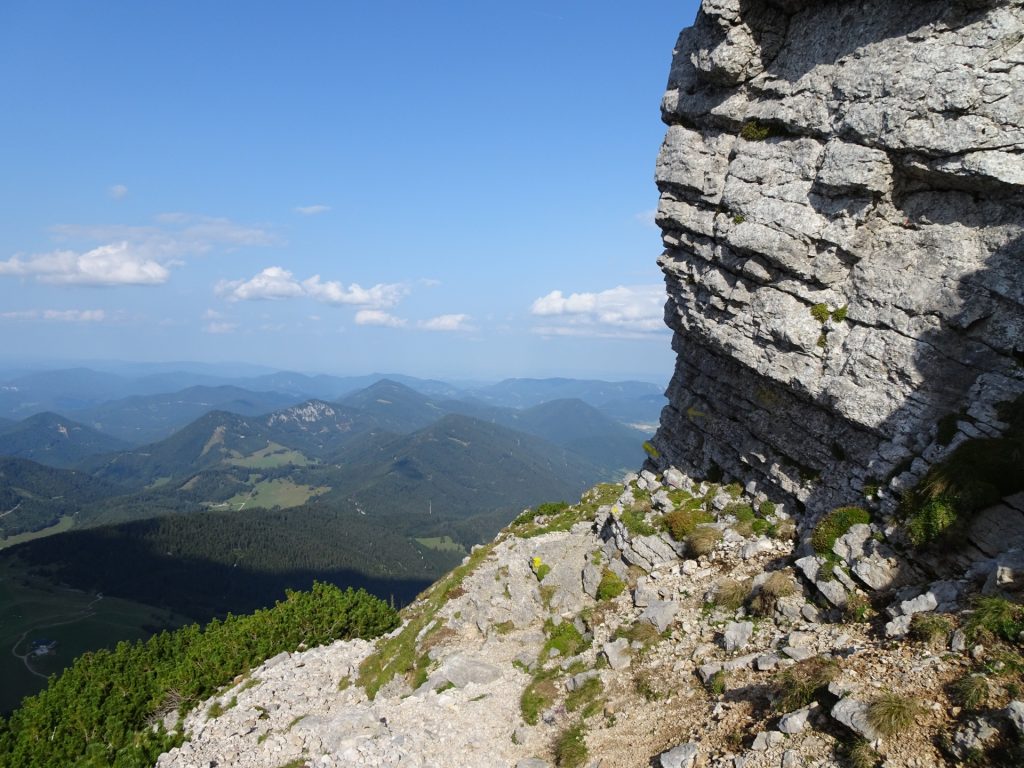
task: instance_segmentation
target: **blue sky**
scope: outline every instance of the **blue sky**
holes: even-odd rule
[[[695,18],[696,2],[365,2],[75,2],[3,3],[0,10],[0,99],[5,106],[0,141],[0,358],[32,358],[241,361],[301,370],[356,374],[384,370],[443,377],[590,376],[668,380],[673,359],[663,322],[653,165],[663,131],[658,109],[676,35]]]

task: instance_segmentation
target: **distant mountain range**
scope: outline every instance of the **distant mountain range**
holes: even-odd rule
[[[51,412],[42,412],[15,423],[0,424],[0,455],[29,459],[55,467],[66,468],[76,466],[89,456],[126,449],[130,444],[86,425]]]
[[[401,384],[435,400],[475,400],[483,404],[509,408],[526,408],[556,399],[579,399],[617,420],[633,423],[655,423],[665,402],[660,386],[640,381],[611,382],[562,378],[544,379],[510,379],[494,384],[456,384],[395,374],[376,374],[346,377],[280,372],[241,376],[224,375],[224,368],[215,366],[192,366],[198,370],[172,370],[164,366],[123,364],[114,372],[83,367],[40,371],[9,371],[10,376],[0,373],[0,418],[21,419],[39,412],[53,411],[137,444],[158,440],[201,415],[200,408],[230,410],[247,416],[311,399],[335,402],[385,379]]]

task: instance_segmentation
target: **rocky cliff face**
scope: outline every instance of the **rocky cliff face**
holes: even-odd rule
[[[1024,390],[1024,57],[1024,4],[1017,0],[810,2],[803,0],[705,0],[695,24],[680,34],[662,109],[668,129],[655,172],[661,195],[658,218],[666,248],[660,261],[668,288],[666,315],[678,360],[655,445],[660,453],[659,468],[675,464],[705,475],[715,467],[772,497],[797,498],[813,513],[862,498],[865,487],[907,488],[962,440],[1002,430],[992,406]],[[938,423],[956,426],[955,436],[938,434]]]

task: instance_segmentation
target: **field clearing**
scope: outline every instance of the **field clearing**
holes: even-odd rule
[[[114,646],[118,641],[146,638],[155,630],[189,623],[188,618],[141,604],[115,598],[103,598],[81,591],[56,587],[35,578],[13,562],[0,564],[0,678],[5,682],[0,688],[0,712],[6,712],[17,706],[23,697],[36,693],[46,685],[45,676],[61,671],[83,652]],[[37,674],[33,674],[20,657],[30,650],[34,639],[57,640],[56,652],[49,656],[32,658],[29,663]]]
[[[287,466],[307,466],[312,463],[304,454],[276,443],[271,442],[264,448],[245,457],[228,459],[225,463],[235,466],[257,469],[266,469]]]
[[[428,549],[441,552],[451,552],[465,554],[466,550],[461,544],[455,541],[448,536],[441,537],[431,537],[415,538],[416,542]]]
[[[283,508],[287,508],[301,505],[313,497],[331,490],[328,486],[313,487],[306,485],[299,485],[288,479],[261,480],[250,491],[237,494],[222,504],[214,505],[214,508],[233,507],[239,510],[246,508],[271,508],[277,506]]]
[[[70,516],[63,516],[60,521],[52,526],[32,532],[18,534],[5,538],[0,538],[0,550],[25,542],[70,530],[73,526],[73,518]]]

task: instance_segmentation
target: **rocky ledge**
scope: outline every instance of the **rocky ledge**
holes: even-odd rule
[[[862,511],[834,516],[815,533],[816,549],[794,543],[795,526],[783,506],[744,493],[742,488],[695,481],[671,468],[659,477],[647,471],[621,485],[599,485],[575,505],[545,505],[522,516],[404,610],[402,626],[375,643],[349,641],[272,658],[179,722],[188,742],[158,759],[158,768],[324,766],[542,766],[787,768],[848,765],[927,766],[977,759],[1010,766],[1024,754],[1024,659],[1020,657],[1024,611],[994,595],[1022,587],[1021,560],[980,557],[968,572],[939,578],[904,568],[883,530]]]

